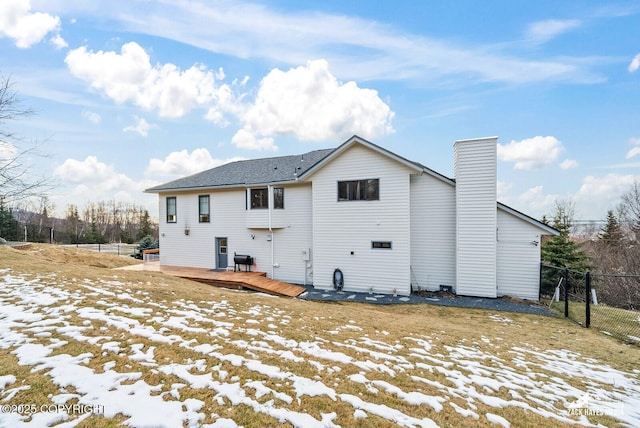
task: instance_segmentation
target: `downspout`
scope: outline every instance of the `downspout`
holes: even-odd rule
[[[272,209],[274,200],[273,195],[273,190],[271,185],[268,185],[268,222],[269,232],[271,236],[271,279],[275,279],[274,276],[274,237],[272,225]]]

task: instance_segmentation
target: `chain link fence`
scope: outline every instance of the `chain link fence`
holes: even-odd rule
[[[596,328],[605,333],[640,345],[640,275],[592,274],[591,284],[592,296],[590,308],[591,316],[591,327]]]
[[[640,275],[594,274],[590,272],[581,272],[553,266],[541,265],[541,273],[540,296],[542,302],[548,302],[549,307],[558,313],[565,316],[587,328],[595,328],[606,334],[636,345],[640,346]]]

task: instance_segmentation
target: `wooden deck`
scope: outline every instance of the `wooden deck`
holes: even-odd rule
[[[252,290],[280,296],[296,297],[307,290],[303,287],[284,282],[267,278],[265,272],[232,272],[224,271],[220,272],[214,271],[204,268],[195,268],[171,266],[160,266],[159,263],[145,263],[126,268],[130,270],[140,270],[159,271],[168,275],[187,279],[216,286],[235,289],[247,288]]]

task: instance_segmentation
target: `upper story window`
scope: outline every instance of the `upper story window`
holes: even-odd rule
[[[261,188],[259,189],[251,189],[250,196],[250,203],[251,209],[259,209],[268,208],[268,188]]]
[[[284,209],[284,188],[273,188],[274,208],[275,209]]]
[[[166,200],[166,219],[167,223],[176,223],[177,221],[177,206],[176,197],[167,197]]]
[[[210,199],[209,195],[199,195],[199,223],[210,223]]]
[[[269,208],[269,197],[268,188],[259,188],[255,189],[250,189],[250,209],[265,209]],[[273,188],[273,209],[284,209],[284,188],[278,187]]]
[[[367,179],[365,180],[343,181],[338,181],[338,201],[370,200],[379,200],[379,179]]]

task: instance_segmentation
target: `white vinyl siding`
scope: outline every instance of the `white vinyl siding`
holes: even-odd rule
[[[455,186],[429,175],[411,176],[411,250],[412,284],[415,292],[419,289],[438,290],[440,285],[455,286],[455,261],[456,257],[455,240]]]
[[[462,295],[485,297],[497,297],[496,258],[497,254],[496,237],[497,220],[496,207],[496,168],[497,162],[495,137],[487,139],[457,141],[454,146],[454,166],[456,182],[456,227],[457,265],[456,293]]]
[[[256,258],[257,270],[268,271],[270,264],[270,247],[267,243],[266,233],[252,232],[245,227],[245,189],[240,189],[215,191],[210,193],[210,205],[215,208],[215,214],[209,223],[202,223],[198,222],[199,210],[199,193],[177,193],[178,223],[160,225],[160,264],[166,265],[211,268],[225,268],[216,266],[216,237],[228,237],[228,266],[233,266],[233,253],[248,254]],[[189,235],[185,235],[184,231],[187,226],[190,230]],[[252,240],[251,232],[256,236]]]
[[[233,253],[253,256],[256,263],[255,270],[265,272],[271,277],[271,244],[267,218],[258,228],[248,228],[246,217],[250,216],[252,210],[245,210],[246,189],[212,190],[210,196],[210,206],[216,209],[209,223],[199,223],[199,193],[177,193],[178,222],[170,224],[160,223],[160,261],[161,265],[209,268],[225,268],[216,265],[216,237],[226,237],[228,241],[228,266],[233,267]],[[273,270],[274,278],[295,283],[304,283],[305,262],[301,250],[311,248],[311,184],[286,187],[287,201],[287,208],[275,210],[272,213],[280,228],[273,230],[274,264],[279,264]],[[166,196],[160,195],[160,215],[164,216]],[[268,215],[269,210],[253,210]],[[189,235],[185,235],[184,231],[187,226],[190,230]],[[310,273],[307,282],[311,280]]]
[[[316,288],[327,289],[333,287],[333,272],[337,267],[344,273],[344,289],[348,291],[387,293],[410,294],[410,219],[409,168],[360,144],[355,144],[313,175],[313,283]],[[338,182],[369,179],[373,177],[379,179],[379,200],[337,201]],[[371,249],[371,241],[393,241],[393,248],[389,250]]]
[[[498,231],[497,252],[498,256],[497,271],[498,296],[509,296],[531,300],[539,300],[540,248],[541,233],[540,229],[509,213],[499,210],[497,212]]]
[[[311,284],[313,280],[312,276],[312,260],[305,261],[303,251],[309,251],[312,247],[312,207],[311,184],[307,183],[303,185],[289,186],[285,187],[286,202],[284,209],[278,209],[271,212],[275,220],[277,214],[286,214],[286,223],[281,223],[283,227],[274,231],[274,275],[275,279],[298,284]],[[311,266],[305,269],[307,263]],[[307,275],[305,280],[305,270]]]

